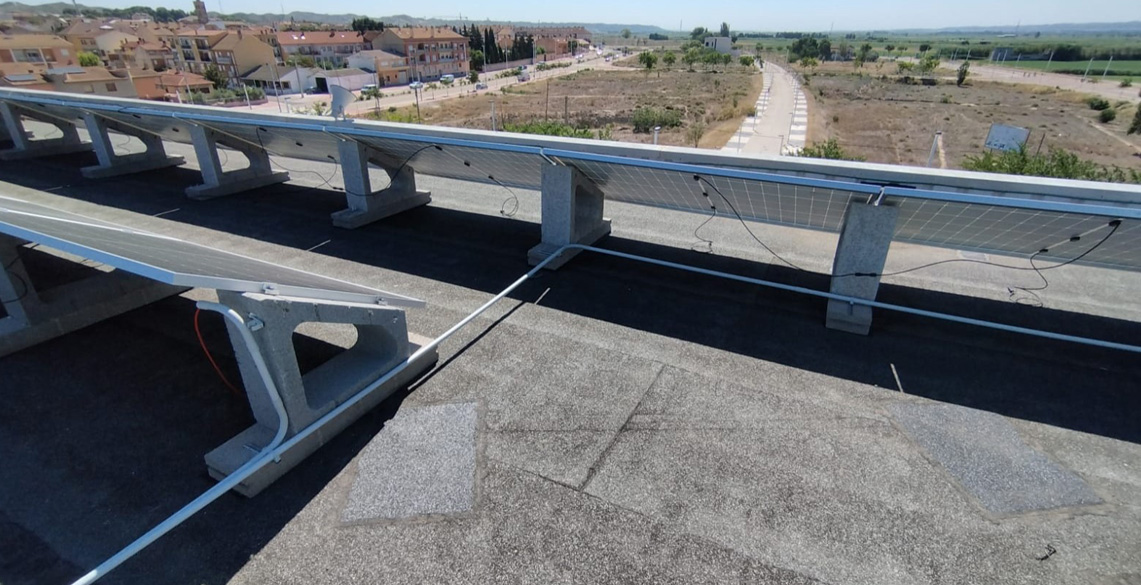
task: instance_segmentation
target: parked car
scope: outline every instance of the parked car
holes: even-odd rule
[[[454,81],[454,75],[448,74],[449,75],[445,75],[441,76],[440,81],[444,83],[449,83]]]
[[[477,82],[475,85],[475,89],[478,90],[484,90],[488,89],[488,85],[486,83],[482,82]]]
[[[379,87],[375,84],[367,84],[363,86],[362,85],[361,92],[364,93],[372,91],[379,89],[377,88]]]
[[[524,73],[520,73],[517,77],[518,81],[522,82],[526,82],[530,80],[531,78],[529,73],[523,72]]]
[[[424,86],[423,82],[418,81],[414,81],[410,83],[409,84],[409,88],[414,90],[418,89],[422,89]]]

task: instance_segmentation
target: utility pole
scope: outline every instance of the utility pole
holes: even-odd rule
[[[1112,64],[1113,59],[1113,55],[1111,53],[1110,58],[1104,71],[1103,70],[1102,81],[1104,81],[1107,74]]]
[[[491,129],[493,132],[497,131],[496,115],[495,104],[495,99],[490,100],[491,112]]]
[[[937,131],[934,136],[930,151],[929,156],[927,160],[926,167],[931,167],[932,164],[937,151],[937,147],[941,136],[943,131]]]
[[[1053,49],[1052,49],[1049,57],[1047,65],[1045,69],[1046,72],[1049,72],[1054,54],[1055,50]]]
[[[1083,81],[1087,78],[1089,71],[1092,66],[1093,60],[1092,56],[1083,75],[1082,79]]]

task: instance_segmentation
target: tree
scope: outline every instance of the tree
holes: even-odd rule
[[[805,69],[814,68],[818,66],[818,60],[812,57],[803,57],[800,61],[800,66]]]
[[[914,70],[915,66],[913,62],[906,61],[897,62],[897,73],[901,75],[908,74]]]
[[[764,51],[764,47],[763,43],[758,42],[755,46],[755,51],[758,55]]]
[[[470,68],[473,73],[483,69],[485,62],[485,56],[482,50],[472,50],[469,52],[470,64]]]
[[[667,69],[672,67],[675,63],[677,58],[675,52],[670,51],[663,54],[662,60],[665,65]]]
[[[77,55],[79,65],[83,67],[97,67],[103,64],[101,60],[96,54],[90,52],[80,51]]]
[[[862,161],[865,159],[846,153],[835,138],[822,142],[817,142],[802,148],[797,152],[796,156],[800,157],[817,158],[835,160],[841,160]]]
[[[638,55],[638,61],[645,67],[647,74],[652,70],[658,59],[656,55],[649,51],[644,51]]]
[[[313,68],[317,65],[313,57],[304,55],[295,55],[286,60],[286,65],[297,67]]]
[[[921,53],[925,53],[932,48],[930,44],[926,43],[924,43],[919,45],[919,50]]]
[[[923,58],[919,63],[917,70],[921,75],[929,75],[933,73],[938,66],[940,62],[936,55],[930,55]]]
[[[703,52],[697,48],[689,48],[682,57],[682,61],[691,68],[697,63],[703,61]]]
[[[204,71],[203,76],[212,83],[215,90],[221,89],[225,87],[228,81],[224,73],[214,64],[210,64]]]
[[[817,44],[819,59],[823,61],[827,61],[831,59],[832,53],[832,49],[830,41],[831,40],[825,39],[821,41]]]
[[[970,61],[965,61],[958,67],[957,74],[957,80],[956,78],[957,86],[961,87],[965,82],[969,74]]]
[[[703,27],[695,27],[690,34],[691,39],[696,40],[703,40],[706,36],[710,36],[708,30]]]
[[[479,72],[473,69],[469,73],[468,78],[469,82],[474,84],[479,82]]]
[[[704,135],[705,131],[705,125],[703,121],[698,120],[690,124],[689,125],[686,130],[686,137],[687,141],[692,142],[694,147],[699,147],[700,141]]]
[[[729,65],[732,63],[733,59],[731,54],[726,53],[720,55],[720,62],[724,65]]]
[[[891,52],[895,50],[895,45],[891,44],[887,44],[884,48],[887,52]]]
[[[622,29],[621,34],[622,38],[627,39],[631,38],[632,33],[631,33],[630,29],[626,28]]]
[[[719,36],[724,37],[732,37],[730,27],[727,23],[723,22],[721,25],[720,32]]]
[[[752,67],[755,62],[754,57],[745,55],[747,56],[741,56],[739,59],[740,64],[745,67]]]
[[[354,18],[351,24],[351,30],[353,30],[363,34],[364,32],[374,30],[383,31],[386,25],[381,21],[374,20],[368,17],[360,17],[358,18]]]
[[[568,42],[568,50],[572,57],[576,55],[578,47],[578,41],[574,39],[570,39]]]
[[[1128,130],[1127,131],[1127,135],[1137,134],[1141,134],[1141,103],[1139,103],[1136,110],[1134,117]]]

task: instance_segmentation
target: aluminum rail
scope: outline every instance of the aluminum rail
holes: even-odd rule
[[[762,286],[855,304],[987,328],[1141,354],[1141,346],[1118,343],[992,322],[843,295],[759,279],[580,244],[570,244],[560,248],[510,285],[439,336],[419,349],[388,372],[291,438],[278,444],[278,437],[251,460],[157,526],[73,584],[86,585],[94,582],[239,484],[244,480],[320,429],[326,424],[362,400],[376,389],[401,373],[422,356],[433,350],[568,250],[579,250]],[[227,307],[213,303],[199,302],[199,307],[217,310],[241,325],[245,335],[249,333],[236,313]]]
[[[138,116],[144,115],[176,120],[186,123],[215,123],[320,133],[336,137],[351,137],[374,138],[533,155],[549,162],[551,158],[595,162],[715,177],[835,190],[872,195],[882,194],[908,199],[920,199],[1073,213],[1130,219],[1141,219],[1141,208],[1120,205],[1116,202],[1103,203],[1058,201],[1027,196],[1001,196],[954,192],[920,188],[900,188],[890,181],[881,185],[871,181],[861,182],[822,178],[803,177],[769,172],[693,163],[683,163],[530,145],[389,131],[350,124],[329,124],[322,120],[309,123],[278,120],[269,115],[259,119],[257,114],[226,116],[195,112],[178,112],[140,106],[85,102],[63,98],[8,94],[0,99],[19,103],[24,107],[33,104],[53,105],[93,113],[97,111]],[[311,159],[326,162],[326,156]]]
[[[197,305],[200,309],[218,312],[237,326],[259,373],[268,390],[272,404],[278,416],[278,428],[271,442],[264,447],[255,458],[241,467],[228,477],[233,477],[243,472],[252,462],[262,458],[278,460],[280,456],[272,454],[283,441],[288,429],[288,416],[279,393],[270,374],[259,347],[249,330],[246,323],[236,311],[222,304],[200,300]],[[171,516],[75,582],[74,585],[84,585],[93,583],[148,546],[213,501],[218,497],[208,497],[208,491]],[[248,477],[249,472],[242,477]]]

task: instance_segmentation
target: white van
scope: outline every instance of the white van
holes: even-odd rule
[[[454,81],[454,75],[448,74],[449,75],[445,75],[441,76],[440,81],[446,83],[450,83]]]

